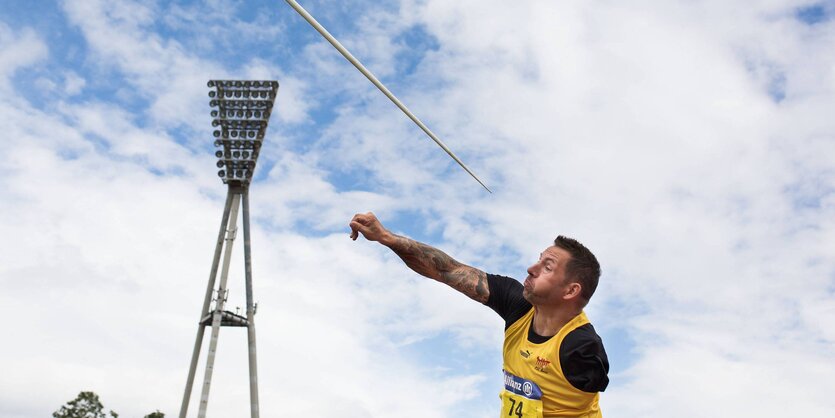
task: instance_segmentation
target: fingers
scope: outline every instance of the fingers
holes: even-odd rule
[[[349,225],[351,229],[351,231],[350,238],[355,241],[358,237],[361,226],[358,222],[352,221]]]
[[[365,220],[365,215],[361,214],[355,214],[351,221],[350,220],[349,226],[351,230],[350,238],[355,241],[358,237],[360,232],[365,232],[361,230]]]

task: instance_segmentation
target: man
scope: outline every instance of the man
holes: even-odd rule
[[[489,274],[456,261],[440,250],[388,231],[371,212],[355,215],[350,223],[351,237],[355,241],[360,233],[369,241],[376,241],[390,248],[413,270],[422,275],[444,283],[473,299],[492,308],[505,320],[505,336],[503,348],[504,389],[501,394],[502,406],[501,416],[522,418],[567,417],[600,418],[599,393],[608,385],[608,361],[602,342],[582,310],[596,289],[600,273],[600,267],[594,255],[576,240],[560,236],[540,254],[539,260],[527,270],[528,275],[523,285],[511,278]]]

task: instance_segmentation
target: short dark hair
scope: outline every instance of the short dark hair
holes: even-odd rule
[[[560,235],[554,241],[555,246],[568,252],[572,257],[566,265],[566,275],[569,281],[580,283],[582,288],[581,292],[581,296],[587,304],[598,286],[601,269],[597,260],[593,253],[581,243],[574,239]]]

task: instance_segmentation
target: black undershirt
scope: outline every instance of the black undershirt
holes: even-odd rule
[[[609,383],[607,375],[609,368],[608,359],[601,339],[596,333],[593,326],[589,323],[581,326],[567,334],[558,350],[563,373],[568,381],[577,389],[587,392],[603,392]],[[533,307],[522,295],[523,285],[516,280],[508,277],[488,274],[489,299],[485,304],[499,314],[505,321],[505,330],[528,312]],[[527,340],[538,345],[547,341],[553,336],[541,336],[535,333],[532,326],[528,330]]]

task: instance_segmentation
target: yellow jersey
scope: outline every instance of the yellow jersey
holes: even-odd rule
[[[600,418],[599,395],[608,385],[608,361],[603,344],[583,311],[562,327],[556,335],[550,337],[537,335],[531,327],[535,312],[533,307],[522,295],[523,285],[516,280],[509,277],[487,274],[490,295],[486,305],[498,313],[505,321],[505,337],[503,349],[504,388],[500,396],[502,404],[501,418],[542,418],[555,417]]]
[[[539,345],[528,340],[528,333],[535,313],[532,307],[529,312],[506,329],[503,350],[503,361],[505,388],[501,395],[502,401],[502,417],[508,416],[522,418],[557,417],[602,418],[598,404],[600,395],[596,392],[590,393],[577,389],[565,377],[560,363],[559,348],[566,335],[581,326],[590,322],[583,312],[570,321],[555,335]]]

